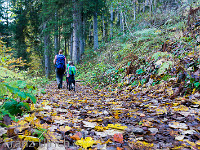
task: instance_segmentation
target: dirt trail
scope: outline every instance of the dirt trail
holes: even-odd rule
[[[37,104],[32,105],[32,110],[30,114],[25,116],[17,123],[13,122],[14,134],[23,135],[22,140],[26,140],[27,136],[31,137],[28,141],[33,141],[35,137],[39,138],[42,143],[48,142],[50,145],[38,143],[36,139],[36,146],[39,150],[52,149],[77,149],[81,147],[85,149],[103,149],[107,150],[122,149],[124,150],[137,149],[198,149],[200,144],[200,137],[199,100],[195,99],[189,101],[180,97],[175,100],[166,99],[166,96],[160,95],[161,89],[153,94],[146,94],[148,90],[146,89],[132,89],[128,88],[120,90],[108,91],[110,90],[93,90],[89,87],[77,82],[76,88],[76,92],[65,90],[66,86],[64,84],[64,89],[57,89],[57,83],[53,82],[46,87],[46,94],[39,94]],[[59,145],[51,144],[53,143],[60,143]]]

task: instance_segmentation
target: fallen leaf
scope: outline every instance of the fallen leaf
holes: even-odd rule
[[[184,123],[174,122],[170,122],[169,125],[169,127],[173,128],[177,128],[186,129],[189,127]]]
[[[72,127],[67,126],[63,127],[65,126],[61,126],[57,129],[60,131],[65,133],[66,132],[72,129],[70,128]]]
[[[111,124],[107,124],[109,125],[106,127],[116,129],[123,130],[127,128],[127,126],[123,126],[120,124],[113,124],[115,125]]]
[[[84,121],[82,121],[84,125],[82,126],[89,128],[95,128],[96,125],[97,127],[97,123],[90,122]]]
[[[90,147],[94,144],[97,143],[90,137],[86,137],[85,139],[81,138],[81,140],[76,141],[75,144],[84,148],[86,148]]]
[[[70,137],[70,138],[74,140],[80,140],[80,137],[76,134]]]
[[[114,141],[121,143],[123,143],[123,135],[119,133],[113,135],[115,136],[113,137]]]

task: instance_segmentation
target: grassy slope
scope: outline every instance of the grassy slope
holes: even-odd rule
[[[179,78],[180,70],[175,73],[177,74],[172,74],[171,69],[173,68],[178,69],[177,66],[182,66],[185,70],[187,75],[191,75],[191,72],[187,71],[190,66],[185,67],[186,64],[185,59],[190,59],[191,56],[198,56],[198,47],[196,45],[196,38],[191,38],[191,33],[186,31],[187,26],[185,24],[187,17],[186,18],[187,7],[182,6],[176,15],[173,11],[162,13],[158,13],[155,17],[151,17],[146,14],[144,16],[140,16],[135,24],[134,28],[139,30],[135,31],[131,36],[126,35],[125,37],[117,36],[109,43],[104,44],[98,51],[94,52],[91,50],[86,51],[82,61],[78,67],[79,73],[78,77],[84,80],[96,88],[110,86],[114,87],[120,84],[120,85],[125,84],[138,86],[138,84],[146,84],[149,80],[149,75],[157,76],[154,78],[154,82],[160,83],[161,80],[166,79],[164,80],[174,77]],[[158,68],[155,68],[155,64],[161,59],[164,59],[164,62],[172,62],[173,65],[169,67],[165,66],[166,70],[162,75]],[[157,53],[159,51],[163,51],[163,46],[165,42],[167,46],[163,55],[159,57]],[[127,76],[127,70],[130,65],[134,66],[131,71],[134,75],[130,76],[131,75]],[[157,23],[153,26],[150,27],[149,22],[156,19]],[[154,65],[154,69],[158,69],[157,72],[151,73],[153,72],[148,70]],[[198,65],[199,61],[198,57],[196,57],[192,62]],[[158,56],[157,60],[152,60],[152,56],[153,54]],[[193,89],[195,82],[190,83],[190,88]],[[183,29],[187,34],[188,32],[188,36],[183,37]],[[170,55],[173,58],[166,58]],[[188,77],[187,81],[192,79]],[[182,60],[185,62],[181,64]],[[148,20],[146,22],[143,20]],[[142,69],[144,73],[141,72]],[[133,78],[130,80],[131,76]],[[158,82],[155,80],[159,80]]]

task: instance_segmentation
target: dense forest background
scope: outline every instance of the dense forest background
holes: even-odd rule
[[[133,33],[139,30],[148,29],[154,29],[163,30],[167,26],[171,26],[176,23],[178,23],[179,29],[185,30],[182,28],[188,23],[188,13],[190,9],[199,5],[199,2],[194,0],[0,0],[0,19],[0,28],[1,40],[5,42],[6,47],[12,48],[13,57],[25,63],[24,65],[19,68],[22,70],[28,70],[28,73],[41,76],[45,74],[48,78],[54,71],[54,67],[52,61],[59,49],[63,49],[68,60],[73,60],[77,65],[84,57],[84,53],[91,52],[91,57],[93,57],[93,53],[99,49],[106,51],[108,47],[107,43],[114,42],[117,38],[122,41],[118,43],[124,43],[129,39],[139,38]],[[164,39],[159,42],[164,42]]]

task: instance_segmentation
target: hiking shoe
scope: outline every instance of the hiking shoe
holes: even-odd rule
[[[62,88],[61,87],[59,83],[58,85],[58,89]]]

